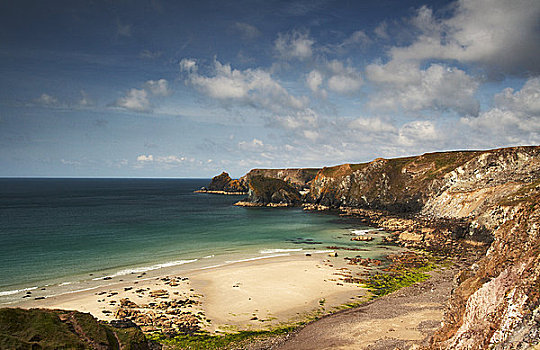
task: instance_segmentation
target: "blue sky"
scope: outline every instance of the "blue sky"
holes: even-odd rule
[[[540,144],[540,4],[537,0],[411,1],[400,0],[354,1],[36,1],[0,2],[0,176],[210,177],[224,170],[238,177],[253,168],[313,167],[446,150],[476,149]]]

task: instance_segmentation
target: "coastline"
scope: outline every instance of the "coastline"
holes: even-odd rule
[[[232,334],[236,332],[263,331],[272,333],[275,329],[292,329],[322,317],[342,314],[341,310],[369,303],[374,296],[362,282],[372,274],[388,269],[387,263],[368,257],[373,248],[360,242],[357,248],[335,246],[333,250],[297,249],[271,249],[264,251],[265,255],[212,264],[207,260],[205,266],[201,266],[202,259],[141,271],[97,277],[92,280],[107,281],[107,284],[75,292],[70,292],[46,298],[27,299],[8,306],[14,307],[76,310],[89,313],[100,320],[107,321],[129,319],[148,335],[157,332],[172,337],[180,333]],[[405,253],[408,249],[383,245],[399,243],[407,245],[400,232],[390,232],[396,229],[411,229],[411,221],[380,216],[373,212],[368,221],[360,212],[346,208],[341,208],[340,216],[352,216],[372,225],[362,229],[349,229],[350,240],[378,237],[377,240],[388,253]],[[442,305],[435,306],[426,304],[421,307],[434,307],[436,311],[426,314],[416,313],[415,317],[422,321],[442,321]],[[418,341],[418,332],[412,339],[410,330],[405,330],[402,336],[409,337],[407,341]],[[323,206],[303,208],[310,211],[327,211]],[[265,342],[254,341],[255,348]],[[345,255],[361,256],[365,258],[350,258]],[[279,337],[269,337],[274,340],[279,341]],[[415,230],[423,229],[415,224]]]
[[[195,316],[197,321],[191,320],[202,330],[213,332],[227,332],[239,330],[262,330],[306,320],[314,316],[337,310],[341,305],[364,300],[368,292],[357,284],[343,283],[338,274],[345,265],[342,257],[330,258],[327,253],[306,253],[302,254],[273,256],[262,259],[236,262],[221,266],[187,270],[182,270],[174,267],[135,275],[113,277],[106,286],[35,300],[24,300],[9,307],[63,309],[88,312],[100,320],[109,321],[120,318],[123,309],[133,313],[134,309],[141,315],[160,315],[172,321],[178,321],[180,314]],[[163,321],[160,328],[153,322],[140,325],[143,331],[150,332],[160,329],[165,332],[174,330]],[[180,300],[173,314],[168,314],[167,308],[159,306]]]

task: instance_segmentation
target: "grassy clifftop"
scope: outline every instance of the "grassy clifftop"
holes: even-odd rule
[[[144,335],[139,329],[134,327],[122,328],[115,328],[107,324],[101,323],[89,314],[75,311],[36,309],[2,308],[0,312],[0,349],[136,349],[140,350],[151,349]]]

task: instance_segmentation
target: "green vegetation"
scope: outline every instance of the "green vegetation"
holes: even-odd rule
[[[417,282],[423,281],[429,278],[429,275],[422,272],[416,271],[406,270],[398,274],[376,274],[371,276],[365,283],[371,293],[376,297],[384,296],[404,287],[409,286]]]
[[[294,330],[298,326],[287,326],[271,330],[249,331],[241,331],[234,333],[221,334],[200,333],[188,335],[180,335],[172,338],[168,338],[160,334],[154,334],[149,337],[151,340],[159,342],[173,348],[184,349],[202,350],[211,349],[228,349],[239,348],[253,341],[260,341],[275,336],[285,334]]]
[[[62,348],[85,349],[84,343],[74,334],[70,331],[68,326],[62,322],[55,313],[38,310],[27,310],[6,308],[0,310],[0,348],[5,349],[30,349],[34,347],[41,346],[51,348]]]
[[[426,272],[432,271],[438,267],[449,265],[449,261],[432,255],[426,252],[416,253],[410,252],[394,257],[393,261],[387,269],[388,273],[377,273],[370,276],[364,283],[364,284],[373,295],[374,297],[378,297],[386,295],[405,287],[410,286],[418,282],[424,281],[430,277]]]
[[[73,311],[34,309],[27,310],[16,308],[1,308],[0,313],[0,349],[86,349],[90,348],[127,349],[149,349],[145,336],[140,330],[135,328],[117,329],[101,323],[89,314]]]

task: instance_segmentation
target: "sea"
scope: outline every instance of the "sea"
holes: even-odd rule
[[[233,206],[244,197],[198,193],[193,191],[208,185],[210,179],[128,179],[78,178],[0,178],[0,305],[7,306],[38,292],[45,297],[99,286],[112,277],[125,276],[174,267],[187,270],[212,268],[241,261],[249,261],[298,254],[327,254],[334,246],[363,247],[363,251],[347,251],[352,256],[379,258],[387,254],[390,248],[381,246],[382,233],[377,232],[376,239],[370,242],[351,242],[351,236],[377,230],[334,214],[304,211],[300,208],[249,208]]]

